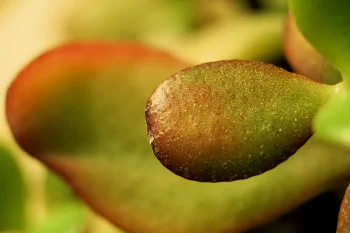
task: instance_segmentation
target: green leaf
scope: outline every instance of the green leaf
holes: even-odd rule
[[[45,192],[47,204],[47,217],[40,225],[35,227],[30,233],[44,233],[48,232],[53,233],[74,233],[85,232],[83,231],[86,227],[87,215],[87,210],[82,202],[75,195],[70,187],[56,174],[50,171],[47,175],[45,185]]]
[[[79,200],[74,193],[70,187],[56,174],[52,172],[48,172],[45,184],[45,190],[46,198],[49,210],[50,209],[54,209],[64,204],[72,202],[79,202]]]
[[[25,226],[25,190],[23,181],[20,172],[18,165],[13,156],[4,146],[0,146],[0,231],[9,230],[23,230]]]
[[[350,111],[349,107],[350,103],[350,94],[345,93],[345,91],[339,91],[339,94],[325,105],[317,114],[314,120],[314,130],[319,136],[328,141],[343,146],[350,147]]]
[[[289,63],[296,72],[307,77],[319,82],[327,84],[334,84],[338,83],[342,81],[342,77],[339,71],[337,70],[318,53],[304,38],[297,28],[291,15],[289,14],[285,24],[284,37],[284,49],[286,57]]]
[[[263,174],[243,181],[216,183],[201,183],[186,180],[171,173],[160,164],[153,154],[147,139],[144,110],[148,97],[163,80],[187,65],[158,51],[137,45],[99,44],[77,44],[60,47],[42,56],[23,70],[10,87],[7,97],[7,117],[14,135],[20,146],[49,167],[57,171],[86,202],[96,211],[127,232],[142,233],[146,232],[159,233],[169,232],[176,233],[210,233],[241,232],[274,218],[288,211],[332,186],[334,182],[349,175],[349,155],[333,146],[311,139],[292,157],[274,169]]]
[[[311,137],[311,124],[313,116],[334,91],[332,87],[314,82],[304,77],[264,63],[248,61],[231,60],[208,63],[203,64],[178,72],[161,84],[150,98],[146,110],[148,130],[154,153],[163,165],[175,173],[188,179],[207,182],[228,181],[247,178],[264,172],[273,168],[293,154]]]
[[[350,67],[348,63],[350,59],[350,42],[349,44],[350,36],[350,29],[349,31],[350,19],[349,15],[350,9],[350,2],[346,0],[290,0],[290,7],[294,18],[300,30],[305,37],[311,44],[318,51],[337,68],[341,71],[345,79],[350,77]]]
[[[28,231],[31,233],[76,233],[83,232],[84,227],[84,223],[85,209],[81,203],[66,203],[57,208],[52,212],[50,214],[43,224],[35,229]]]

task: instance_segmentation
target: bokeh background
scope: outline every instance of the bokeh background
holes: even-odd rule
[[[286,0],[0,0],[0,108],[4,109],[4,102],[7,88],[18,72],[31,60],[45,51],[66,42],[84,40],[97,40],[134,41],[155,46],[193,64],[226,59],[238,59],[257,60],[271,63],[290,70],[282,52],[282,40],[284,21],[288,12]],[[2,152],[0,156],[0,232],[59,233],[113,233],[122,232],[95,214],[76,197],[56,175],[46,170],[42,165],[20,150],[14,142],[6,122],[3,109],[0,113],[0,143]],[[249,232],[283,232],[288,233],[311,232],[335,232],[338,211],[343,191],[343,186],[336,190],[322,195],[289,214]]]

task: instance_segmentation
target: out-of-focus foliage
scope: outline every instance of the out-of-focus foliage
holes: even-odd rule
[[[335,84],[341,82],[342,78],[340,72],[327,62],[309,43],[302,35],[299,31],[291,15],[288,15],[285,26],[284,33],[284,49],[285,55],[289,63],[293,68],[294,71],[318,82],[329,84]]]
[[[2,144],[0,150],[0,231],[5,230],[21,230],[25,228],[25,189],[18,165],[13,156]]]
[[[92,39],[133,40],[151,44],[169,51],[174,54],[191,62],[198,63],[226,59],[247,59],[268,61],[281,54],[281,37],[283,22],[285,1],[276,2],[264,1],[258,14],[253,13],[247,1],[240,1],[218,0],[214,1],[198,0],[187,1],[165,0],[154,0],[150,1],[140,0],[125,1],[103,0],[90,0],[84,2],[88,9],[77,6],[72,12],[71,16],[67,18],[67,33],[73,40]]]
[[[232,59],[256,60],[265,61],[270,61],[275,59],[282,54],[281,49],[281,42],[282,26],[281,21],[284,17],[279,14],[263,14],[261,15],[243,15],[238,18],[233,18],[210,25],[191,35],[185,40],[181,42],[170,50],[178,55],[196,63],[200,63],[212,61]]]
[[[48,216],[45,222],[34,228],[30,233],[44,233],[51,232],[49,233],[81,232],[85,227],[87,218],[86,217],[86,210],[81,200],[77,198],[73,192],[62,180],[62,179],[52,172],[48,172],[46,178],[45,185],[46,203],[48,212]]]
[[[310,0],[306,1],[302,0],[290,0],[290,6],[293,16],[298,27],[307,40],[329,61],[338,69],[341,71],[344,79],[348,79],[350,76],[350,68],[349,64],[350,56],[350,42],[349,44],[350,36],[350,29],[349,31],[350,19],[349,15],[350,9],[350,2],[345,0]]]
[[[76,11],[69,20],[70,25],[69,29],[73,36],[79,39],[113,39],[117,40],[124,39],[143,39],[148,37],[152,37],[156,39],[164,36],[169,37],[177,37],[182,36],[199,24],[200,18],[200,0],[130,0],[126,1],[106,0],[88,0],[80,2],[85,7],[78,7]]]
[[[83,232],[84,228],[84,207],[79,203],[66,203],[68,204],[63,204],[59,207],[54,209],[49,215],[49,218],[41,225],[32,230],[28,231],[31,233],[66,233]]]
[[[58,175],[52,172],[48,172],[45,182],[45,186],[46,200],[47,204],[50,209],[56,208],[62,205],[63,204],[71,202],[80,202],[79,198],[76,197],[74,193]]]
[[[288,7],[288,1],[280,0],[264,0],[266,1],[261,1],[266,7],[266,8],[274,10],[279,10],[286,11]]]
[[[314,130],[319,133],[317,134],[321,137],[326,140],[341,146],[350,147],[350,111],[349,107],[350,99],[350,94],[345,92],[344,90],[339,90],[340,93],[332,100],[323,107],[319,112],[315,119],[314,126]]]

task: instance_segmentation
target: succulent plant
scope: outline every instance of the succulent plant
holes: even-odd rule
[[[311,126],[312,118],[326,100],[339,91],[339,87],[323,85],[295,74],[290,73],[276,67],[258,62],[231,60],[204,64],[178,72],[158,87],[149,100],[146,110],[149,136],[155,154],[164,165],[175,173],[189,179],[212,182],[221,181],[229,181],[247,178],[261,173],[274,167],[296,152],[312,135]]]
[[[212,62],[194,66],[156,49],[141,44],[129,43],[84,42],[67,44],[47,52],[36,59],[21,71],[8,89],[6,101],[6,116],[14,137],[22,149],[59,174],[83,200],[97,212],[125,231],[137,233],[220,233],[245,231],[284,214],[317,195],[330,189],[340,181],[348,181],[350,177],[349,104],[347,55],[349,34],[346,28],[350,6],[345,0],[334,0],[311,1],[291,0],[290,4],[293,17],[300,31],[319,54],[313,52],[339,79],[340,73],[345,82],[334,85],[323,84],[261,62],[233,60]],[[340,212],[338,232],[345,232],[349,229],[348,216],[348,191]],[[323,69],[316,69],[314,79],[320,77],[327,82],[335,78],[323,74]],[[74,217],[81,219],[80,212],[73,208]],[[159,163],[156,157],[169,169],[180,176],[174,175]],[[295,55],[289,55],[294,62]],[[312,66],[306,66],[309,71]]]

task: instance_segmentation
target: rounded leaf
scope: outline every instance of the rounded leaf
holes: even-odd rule
[[[296,72],[307,77],[319,82],[329,84],[335,84],[341,82],[342,78],[340,72],[327,62],[309,43],[303,36],[299,31],[291,15],[289,14],[286,21],[285,25],[284,36],[284,51],[287,59],[289,63]]]
[[[336,67],[339,69],[345,78],[350,76],[350,66],[348,65],[350,58],[350,42],[349,44],[350,36],[350,29],[349,31],[350,19],[349,15],[350,9],[350,2],[347,0],[290,0],[290,7],[294,18],[298,27],[307,40],[310,42],[313,47]]]
[[[311,135],[311,122],[314,115],[333,91],[333,87],[320,84],[296,74],[290,73],[279,68],[259,62],[232,60],[207,63],[178,72],[160,85],[149,99],[146,111],[149,137],[155,154],[163,165],[175,173],[188,179],[200,181],[229,181],[251,177],[273,168],[297,151],[308,139]]]

